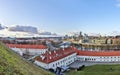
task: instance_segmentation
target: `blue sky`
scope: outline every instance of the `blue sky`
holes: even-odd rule
[[[27,25],[34,26],[40,29],[43,29],[47,31],[55,32],[65,34],[63,33],[75,31],[80,31],[88,33],[105,33],[115,31],[120,31],[120,0],[0,0],[0,23],[7,26],[14,25]]]

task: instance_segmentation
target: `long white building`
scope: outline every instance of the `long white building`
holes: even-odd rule
[[[28,45],[15,44],[6,44],[10,49],[20,54],[21,55],[25,54],[32,55],[37,55],[44,54],[48,49],[46,46],[42,45],[32,45],[26,44]]]
[[[77,60],[86,61],[99,62],[120,62],[120,51],[87,51],[83,50],[85,51],[79,50],[77,50]]]

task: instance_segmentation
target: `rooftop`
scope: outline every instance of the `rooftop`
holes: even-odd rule
[[[77,54],[81,56],[120,56],[120,51],[87,51],[77,50]]]
[[[28,45],[18,44],[5,44],[9,47],[16,48],[23,48],[36,49],[46,49],[47,47],[48,46],[42,45],[34,45],[26,44]]]
[[[46,63],[50,63],[63,58],[74,53],[76,53],[76,52],[73,47],[69,47],[67,48],[61,49],[54,51],[48,51],[44,54],[35,58],[36,60]]]

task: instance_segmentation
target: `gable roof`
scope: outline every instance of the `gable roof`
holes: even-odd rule
[[[81,56],[120,56],[120,51],[89,51],[77,50],[77,54]]]
[[[42,54],[42,56],[39,56],[35,58],[35,60],[46,63],[50,63],[58,60],[70,55],[74,53],[76,53],[76,52],[73,47],[69,47],[69,48],[60,49],[55,51],[48,51],[44,54]],[[43,60],[42,58],[43,57]]]
[[[35,45],[25,44],[27,45],[19,44],[5,44],[9,47],[16,48],[22,48],[35,49],[46,49],[47,47],[48,46],[42,45]]]

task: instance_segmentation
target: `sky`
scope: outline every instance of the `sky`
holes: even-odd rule
[[[69,32],[77,32],[81,31],[85,33],[106,33],[114,31],[120,31],[120,0],[0,0],[0,22],[1,24],[6,26],[17,25],[24,25],[36,27],[41,30],[42,30],[59,33],[62,34]]]

